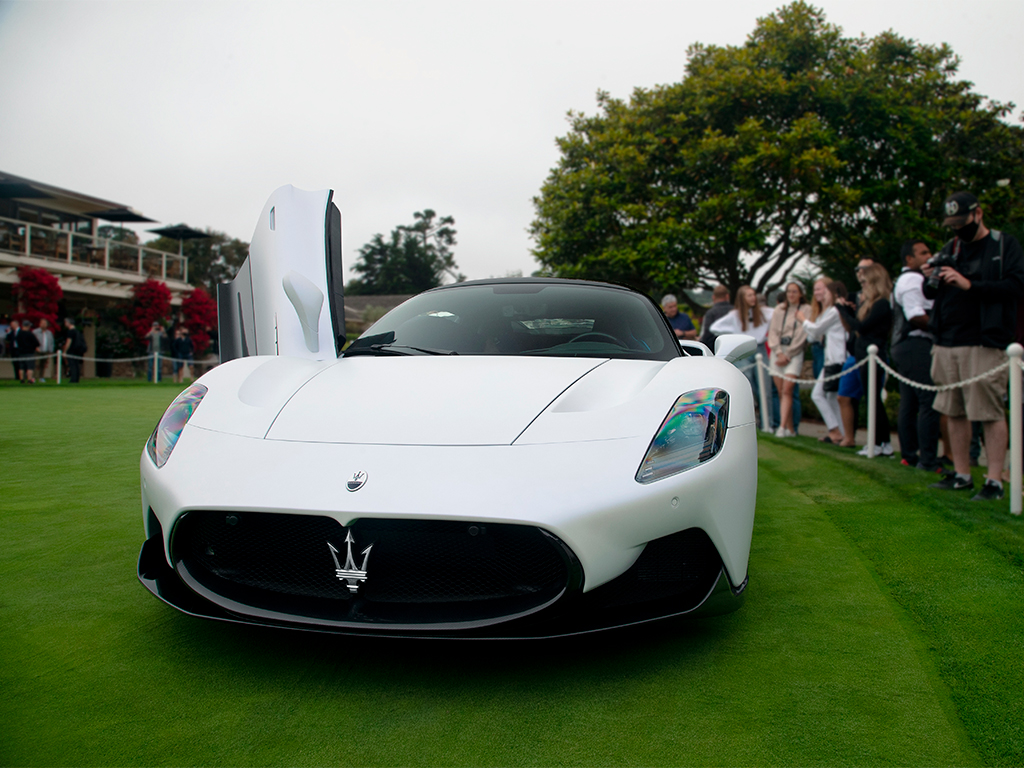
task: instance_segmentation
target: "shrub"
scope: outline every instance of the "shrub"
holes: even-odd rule
[[[40,320],[47,319],[53,329],[58,328],[58,304],[63,297],[63,292],[56,277],[43,268],[22,267],[18,269],[19,281],[12,287],[12,293],[19,306],[19,311],[13,316],[13,320],[29,319],[35,327],[39,325]]]
[[[195,354],[197,358],[205,353],[209,347],[211,339],[210,331],[216,329],[218,321],[217,305],[203,287],[197,287],[184,298],[182,304],[182,313],[184,317],[184,324],[188,329],[195,347]]]

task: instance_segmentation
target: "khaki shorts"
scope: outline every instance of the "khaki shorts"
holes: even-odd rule
[[[1004,400],[1008,386],[1008,375],[1005,370],[964,387],[956,388],[937,393],[933,406],[935,410],[953,418],[967,418],[971,421],[988,422],[1004,419]],[[1004,363],[1007,357],[1003,350],[978,346],[962,347],[943,347],[935,345],[933,349],[931,373],[935,385],[944,385],[964,381]]]

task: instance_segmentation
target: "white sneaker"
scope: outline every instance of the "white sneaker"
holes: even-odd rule
[[[876,445],[874,451],[874,457],[883,456],[891,456],[895,453],[891,443],[886,443]],[[865,445],[861,450],[857,452],[857,455],[867,457],[868,455],[868,446]]]
[[[785,434],[786,430],[781,426],[779,426],[774,434],[775,437],[782,438],[786,436]]]

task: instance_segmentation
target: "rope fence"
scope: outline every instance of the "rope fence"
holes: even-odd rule
[[[1024,347],[1016,342],[1006,348],[1007,360],[993,368],[964,381],[943,385],[933,385],[915,381],[900,374],[878,357],[878,346],[869,345],[867,357],[839,373],[820,378],[824,382],[835,380],[852,373],[864,365],[868,365],[867,420],[867,458],[874,458],[876,445],[875,420],[877,401],[875,394],[878,388],[877,371],[879,366],[897,380],[917,389],[933,392],[939,392],[960,388],[1008,371],[1010,494],[1010,512],[1015,515],[1022,514],[1022,465],[1024,430],[1022,423],[1022,370],[1024,366]],[[765,375],[787,379],[799,384],[814,384],[820,379],[801,379],[790,376],[766,363],[762,354],[758,353],[753,364],[745,366],[740,370],[748,370],[756,365],[759,387],[763,431],[771,432]]]
[[[12,363],[16,365],[24,361],[39,361],[56,359],[56,384],[62,384],[63,367],[64,361],[71,359],[81,362],[90,361],[96,363],[132,363],[146,361],[152,361],[152,367],[150,373],[146,375],[151,378],[154,384],[159,382],[161,376],[160,367],[163,362],[180,363],[192,367],[198,363],[204,366],[214,366],[220,363],[219,358],[201,360],[197,361],[193,358],[177,358],[157,353],[149,355],[121,358],[104,358],[85,355],[74,355],[59,350],[55,352],[41,355],[23,356],[8,358]]]

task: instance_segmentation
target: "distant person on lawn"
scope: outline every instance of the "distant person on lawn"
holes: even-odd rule
[[[68,368],[68,376],[71,383],[79,383],[81,367],[81,356],[87,352],[87,345],[81,331],[77,329],[72,318],[66,317],[64,322],[65,326],[65,339],[63,349]]]

